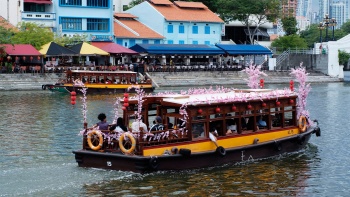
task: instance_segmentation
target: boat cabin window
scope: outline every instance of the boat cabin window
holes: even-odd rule
[[[284,108],[284,120],[285,126],[294,126],[295,124],[295,119],[292,117],[294,117],[293,113],[295,113],[295,110],[293,110],[293,106],[288,106]]]
[[[206,135],[206,123],[204,122],[199,122],[197,123],[192,123],[192,138],[195,139],[199,139],[204,138],[206,137],[205,133]]]
[[[276,108],[271,108],[270,110],[270,114],[272,123],[272,127],[282,127],[283,115],[282,111],[280,107]]]
[[[226,114],[226,127],[224,131],[226,131],[226,135],[228,135],[237,133],[238,127],[238,122],[239,118],[238,114],[240,113],[237,113],[237,116],[235,112],[230,113]]]
[[[243,132],[244,130],[251,131],[256,131],[257,129],[256,119],[255,115],[255,111],[253,110],[245,110],[247,111],[243,111],[241,117],[241,128],[240,128]]]
[[[96,76],[91,76],[90,79],[90,83],[96,83],[97,79],[96,80]]]

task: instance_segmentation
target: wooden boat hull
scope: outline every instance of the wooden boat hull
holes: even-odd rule
[[[225,155],[221,154],[216,150],[198,153],[193,153],[189,155],[183,154],[163,155],[155,157],[149,156],[145,157],[135,155],[131,156],[120,153],[103,152],[99,152],[87,150],[83,150],[73,151],[76,161],[80,167],[90,167],[115,170],[130,171],[141,173],[156,171],[181,170],[193,169],[224,165],[225,164],[233,164],[239,162],[253,161],[257,159],[267,158],[286,153],[290,153],[302,150],[308,142],[312,134],[316,132],[316,129],[309,129],[307,132],[279,140],[253,144],[248,146],[243,146],[224,150],[226,151]]]

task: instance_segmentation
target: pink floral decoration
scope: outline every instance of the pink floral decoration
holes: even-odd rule
[[[244,70],[248,75],[248,84],[246,85],[252,89],[257,89],[259,88],[259,84],[261,75],[263,76],[267,76],[268,75],[263,72],[259,70],[261,70],[261,65],[253,65],[252,61],[248,68],[245,68]]]

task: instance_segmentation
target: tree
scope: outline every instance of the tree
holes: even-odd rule
[[[127,10],[143,2],[145,0],[132,0],[129,4],[125,10]]]
[[[343,25],[342,25],[340,29],[344,31],[345,33],[350,34],[350,21],[345,22]]]
[[[300,37],[304,39],[305,39],[306,43],[307,43],[308,47],[313,47],[314,43],[319,43],[320,41],[320,33],[321,33],[323,43],[325,40],[326,34],[326,30],[324,29],[320,32],[320,29],[319,29],[317,24],[312,24],[308,29],[301,32],[300,33]],[[334,35],[336,41],[337,40],[348,34],[341,29],[337,29],[334,31]],[[331,39],[332,37],[332,31],[330,27],[328,30],[328,38]]]
[[[0,44],[11,44],[12,37],[14,34],[14,33],[11,29],[7,29],[1,26],[0,27]]]
[[[86,42],[88,36],[85,34],[79,35],[81,34],[76,34],[71,37],[65,36],[60,36],[56,35],[54,39],[54,42],[62,46],[66,46],[73,45],[84,42]]]
[[[345,51],[341,50],[338,50],[338,59],[339,65],[345,65],[343,66],[347,65],[348,61],[350,57],[350,54]]]
[[[253,43],[255,34],[260,26],[265,23],[270,22],[274,22],[280,16],[281,10],[281,0],[218,0],[216,5],[220,5],[217,12],[222,19],[226,22],[236,20],[240,21],[246,27],[248,31],[249,39],[250,43]]]
[[[48,28],[46,28],[41,25],[34,23],[27,22],[23,22],[19,24],[19,32],[16,32],[14,36],[12,38],[13,43],[18,44],[30,44],[36,48],[38,50],[40,50],[42,45],[46,44],[52,41],[54,37],[54,35],[52,31]]]
[[[302,49],[304,48],[308,48],[307,44],[303,38],[301,38],[297,35],[288,35],[290,36],[286,36],[280,37],[272,42],[271,45],[272,47],[276,47],[280,49],[285,50],[289,48],[294,48],[292,49],[298,48]]]
[[[284,31],[286,32],[286,35],[291,35],[296,34],[298,30],[297,27],[297,22],[295,17],[285,17],[281,20],[282,22]]]

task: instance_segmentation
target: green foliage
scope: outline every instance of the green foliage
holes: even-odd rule
[[[267,22],[273,22],[280,16],[281,12],[280,5],[281,7],[281,0],[218,0],[216,5],[220,5],[217,12],[222,19],[227,22],[229,21],[236,20],[241,21],[244,26],[248,29],[254,28],[253,31],[249,35],[250,43],[253,43],[254,35],[257,30],[259,26]]]
[[[338,50],[338,59],[339,65],[347,65],[348,61],[350,57],[350,53],[346,53],[348,52],[342,50]]]
[[[30,44],[36,48],[38,50],[40,50],[42,45],[43,45],[52,41],[54,36],[53,32],[48,28],[42,27],[44,26],[34,23],[27,22],[23,22],[19,24],[19,29],[20,31],[16,33],[15,34],[12,38],[13,43],[16,44]]]
[[[286,33],[286,35],[291,35],[296,34],[298,30],[297,27],[297,22],[295,17],[286,17],[282,18],[282,20],[283,28]]]
[[[126,9],[127,10],[143,2],[145,0],[134,0],[130,2]]]
[[[296,49],[294,48],[303,49],[308,48],[307,44],[303,38],[301,38],[297,35],[288,35],[290,36],[286,36],[280,37],[272,42],[271,45],[272,47],[276,47],[282,50],[285,50],[289,48]]]
[[[66,46],[73,45],[84,42],[86,42],[88,36],[85,34],[79,35],[81,34],[75,34],[75,35],[71,37],[65,36],[60,36],[56,35],[54,39],[54,42],[62,46]]]
[[[11,39],[12,41],[12,35],[13,37],[14,33],[11,29],[7,29],[1,26],[0,27],[0,44],[10,44],[12,43]]]
[[[300,35],[301,38],[304,38],[307,43],[308,47],[313,47],[314,43],[319,43],[320,41],[320,29],[319,29],[317,24],[313,24],[306,30],[301,32]],[[334,36],[335,40],[338,40],[348,34],[341,29],[343,28],[334,30]],[[333,29],[329,27],[328,32],[328,39],[329,41],[332,40]],[[326,31],[324,28],[322,31],[322,41],[325,42],[326,40]]]
[[[340,29],[347,34],[350,34],[350,21],[345,22],[343,25],[342,25]]]

